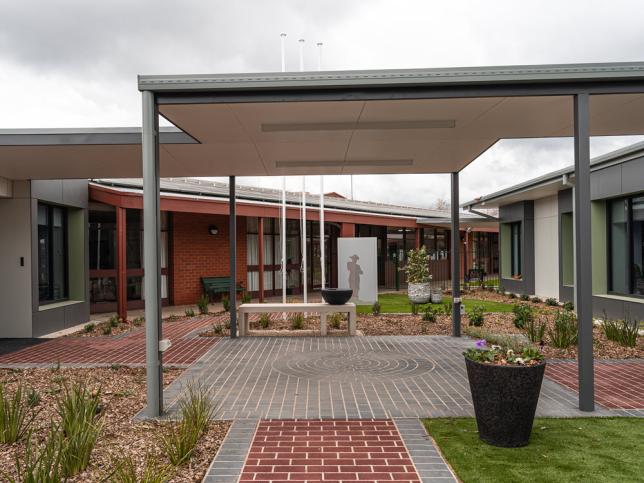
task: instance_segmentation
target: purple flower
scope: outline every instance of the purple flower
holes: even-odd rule
[[[476,341],[475,345],[477,349],[483,349],[487,347],[487,343],[485,339],[481,339]]]

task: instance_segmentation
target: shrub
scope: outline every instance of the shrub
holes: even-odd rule
[[[563,309],[567,311],[573,311],[574,309],[574,303],[570,301],[568,301],[563,304]]]
[[[224,294],[223,296],[222,294],[221,300],[224,311],[229,312],[230,310],[230,301],[228,295]]]
[[[371,310],[373,315],[379,315],[381,312],[381,306],[379,302],[377,301],[372,305],[372,309]]]
[[[95,323],[94,323],[91,322],[84,325],[84,332],[89,333],[93,331],[95,327]]]
[[[341,324],[342,320],[342,314],[338,313],[334,313],[329,316],[329,324],[331,328],[336,329],[340,329]]]
[[[413,302],[410,304],[411,308],[411,313],[414,315],[418,315],[419,309],[419,304],[413,303]]]
[[[102,334],[105,335],[110,335],[112,332],[112,326],[109,324],[107,324],[102,327]]]
[[[115,459],[113,462],[113,471],[105,481],[111,481],[119,483],[164,483],[172,478],[170,467],[159,465],[155,457],[148,454],[145,461],[145,465],[142,471],[138,471],[135,463],[131,456],[127,456],[121,459]]]
[[[100,401],[100,389],[96,391],[90,391],[85,384],[75,383],[71,387],[64,385],[63,395],[57,400],[57,411],[60,418],[60,430],[64,436],[61,449],[60,463],[63,476],[70,477],[84,471],[89,463],[90,457],[103,425],[100,419],[101,412]]]
[[[525,326],[526,332],[530,341],[534,343],[539,343],[543,340],[545,332],[547,325],[545,321],[539,320],[538,322],[534,317],[526,322]]]
[[[427,306],[424,311],[422,318],[423,321],[428,322],[432,322],[432,323],[436,322],[436,316],[437,318],[436,312],[433,307],[429,306]]]
[[[212,329],[214,334],[221,335],[223,332],[223,326],[220,324],[213,324]]]
[[[266,313],[262,313],[260,316],[259,320],[259,324],[262,329],[266,329],[270,326],[271,318],[270,320],[270,315]]]
[[[291,329],[294,330],[302,330],[304,327],[304,317],[302,313],[297,313],[292,317],[291,322]]]
[[[564,310],[565,311],[558,311],[555,317],[553,328],[548,330],[548,334],[552,345],[558,348],[567,348],[577,343],[577,322],[575,314],[573,312]]]
[[[210,300],[208,295],[204,293],[199,298],[197,302],[197,306],[200,314],[207,314],[208,312],[208,307]]]
[[[542,302],[542,300],[538,297],[536,296],[531,298],[531,302],[536,303],[537,303],[537,304]]]
[[[548,306],[557,306],[558,304],[557,300],[554,298],[546,298],[545,303]]]
[[[605,334],[608,339],[618,343],[623,346],[632,347],[636,346],[638,334],[639,325],[636,320],[631,320],[629,314],[626,315],[624,320],[610,320],[604,311],[603,329]]]
[[[23,438],[37,414],[30,410],[30,407],[27,401],[23,396],[24,390],[21,384],[18,385],[13,396],[5,395],[5,389],[4,384],[0,384],[0,443],[11,444]]]
[[[524,301],[528,301],[530,300],[530,296],[527,294],[521,294],[520,297],[521,300]]]
[[[244,303],[250,303],[252,300],[251,294],[245,291],[241,293],[241,302]]]
[[[487,329],[482,327],[467,326],[463,329],[465,333],[470,336],[477,339],[484,339],[491,345],[498,345],[512,350],[516,353],[522,352],[526,347],[530,347],[531,345],[525,338],[523,335],[511,334],[502,334],[494,333]]]
[[[145,318],[143,317],[137,317],[132,320],[132,324],[135,326],[140,326],[144,324],[145,322]]]
[[[445,302],[442,305],[444,315],[449,316],[453,315],[452,314],[453,309],[453,305],[452,301],[449,301],[449,300]]]
[[[173,466],[178,466],[186,462],[192,455],[199,440],[200,434],[197,429],[184,421],[171,428],[168,434],[162,437],[161,442],[165,453]]]
[[[512,299],[516,299],[517,297],[518,296],[514,293],[512,292],[508,292],[510,293],[507,293],[508,297]]]
[[[52,422],[50,429],[44,441],[40,447],[34,444],[31,429],[27,435],[24,453],[21,458],[19,452],[16,452],[15,461],[16,470],[18,477],[15,479],[6,475],[4,475],[10,483],[59,483],[65,481],[60,468],[61,450],[63,442],[63,435],[56,424]]]
[[[109,322],[109,326],[114,328],[119,326],[120,321],[119,317],[115,315],[115,316],[110,317]]]
[[[34,408],[35,407],[39,404],[41,400],[41,396],[40,395],[34,388],[30,388],[28,392],[27,393],[27,404],[30,408]]]
[[[195,315],[194,309],[192,308],[188,308],[190,309],[186,309],[184,313],[185,313],[185,316],[190,317],[194,317]]]
[[[471,308],[468,315],[469,319],[469,325],[480,327],[484,324],[484,308],[480,305],[476,305]]]
[[[408,283],[426,283],[430,281],[431,277],[429,270],[429,264],[430,258],[426,250],[425,245],[417,249],[412,249],[407,252],[407,264],[402,269],[407,275],[407,279]]]
[[[513,321],[516,328],[523,329],[529,323],[534,319],[534,312],[531,306],[524,304],[515,304],[513,307],[514,319]]]

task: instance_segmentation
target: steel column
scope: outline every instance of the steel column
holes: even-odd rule
[[[237,250],[236,241],[236,195],[235,176],[229,176],[229,244],[230,266],[230,289],[229,293],[230,311],[230,338],[236,338],[237,334],[237,308],[236,299],[237,287],[236,260]]]
[[[575,298],[578,321],[578,363],[579,385],[579,409],[583,411],[594,411],[594,382],[593,337],[592,284],[591,215],[590,184],[589,101],[589,94],[581,93],[574,96],[574,146],[575,184],[574,195],[575,257]]]
[[[452,289],[453,304],[452,311],[452,337],[461,337],[461,314],[460,291],[460,231],[459,208],[459,172],[451,172],[451,267]]]
[[[161,320],[161,279],[160,246],[160,192],[158,108],[154,94],[149,91],[143,91],[142,142],[143,180],[144,256],[144,283],[145,305],[147,396],[147,415],[151,417],[159,417],[163,411],[162,356],[158,346],[162,335]]]
[[[259,271],[258,275],[259,295],[259,301],[264,302],[264,237],[264,218],[259,216],[258,225],[258,267]]]
[[[117,316],[124,321],[127,320],[127,276],[126,245],[127,241],[126,226],[126,209],[122,207],[116,207],[116,224],[117,246],[117,262],[116,266],[117,270]]]

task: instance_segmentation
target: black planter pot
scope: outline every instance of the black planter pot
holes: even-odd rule
[[[546,364],[545,361],[539,364],[530,366],[519,366],[484,364],[465,358],[468,376],[480,439],[494,446],[507,447],[518,447],[528,445]]]
[[[331,305],[342,305],[346,303],[351,299],[353,292],[351,289],[327,288],[320,291],[325,302]]]

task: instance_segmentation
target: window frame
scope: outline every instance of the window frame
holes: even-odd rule
[[[607,294],[633,298],[644,299],[644,295],[634,293],[635,287],[634,279],[633,260],[634,241],[633,232],[633,199],[643,197],[644,193],[639,193],[615,198],[607,200],[606,211],[606,256],[607,278]],[[612,226],[613,216],[612,209],[613,203],[626,203],[626,237],[627,245],[625,265],[628,293],[613,290],[613,268],[612,249],[613,245]]]
[[[42,300],[39,285],[38,297],[39,305],[44,306],[69,301],[69,254],[68,231],[68,214],[67,209],[63,206],[48,203],[38,202],[38,209],[44,206],[47,210],[47,234],[49,241],[47,253],[48,279],[48,298]],[[52,244],[54,228],[53,217],[53,213],[57,208],[62,213],[63,253],[62,267],[64,271],[63,275],[64,283],[63,297],[57,298],[53,298],[54,261]],[[40,284],[40,269],[41,265],[40,260],[40,247],[38,250],[38,281]],[[37,218],[36,223],[38,232],[41,225]],[[41,235],[38,233],[38,241]]]

